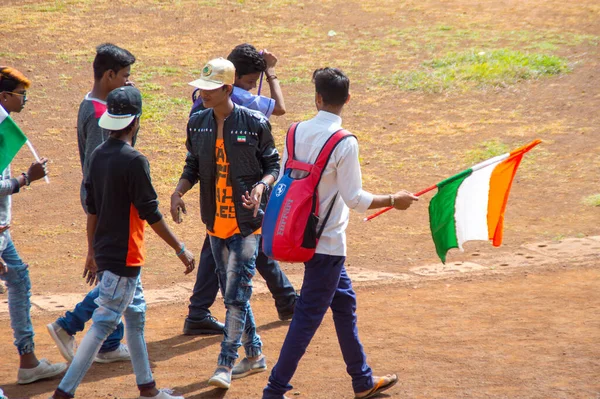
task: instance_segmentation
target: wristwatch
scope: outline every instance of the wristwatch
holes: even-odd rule
[[[252,186],[252,190],[253,189],[259,185],[264,185],[267,192],[270,190],[270,185],[264,181],[262,180],[261,180],[257,182]]]

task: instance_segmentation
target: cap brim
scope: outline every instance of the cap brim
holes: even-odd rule
[[[196,87],[203,90],[212,90],[217,89],[225,85],[224,83],[207,80],[201,78],[188,83],[190,84],[189,85]]]
[[[132,116],[110,115],[107,110],[100,118],[98,123],[100,127],[109,130],[116,131],[121,130],[127,127],[133,120],[136,115]]]

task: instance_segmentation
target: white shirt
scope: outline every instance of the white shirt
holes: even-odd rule
[[[319,201],[319,217],[323,220],[336,193],[338,194],[333,208],[316,249],[316,253],[337,256],[346,256],[346,236],[345,232],[349,219],[349,208],[362,213],[366,212],[373,200],[373,194],[363,191],[357,139],[353,137],[347,137],[334,150],[324,171],[318,187]],[[313,164],[325,143],[337,130],[341,129],[342,119],[337,115],[320,110],[313,119],[302,122],[298,125],[295,135],[295,158],[299,161]],[[281,177],[288,157],[287,149],[285,147],[282,160]]]

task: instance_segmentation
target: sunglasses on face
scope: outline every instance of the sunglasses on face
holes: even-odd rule
[[[21,92],[7,92],[10,94],[19,96],[23,97],[23,101],[26,101],[27,99],[27,92],[25,91]]]

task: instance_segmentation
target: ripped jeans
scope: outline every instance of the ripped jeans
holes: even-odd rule
[[[210,236],[210,242],[215,262],[221,291],[226,309],[224,336],[218,361],[218,366],[232,367],[238,357],[237,350],[243,343],[247,357],[256,357],[262,353],[262,343],[256,331],[256,327],[250,303],[250,299],[252,292],[252,279],[256,272],[255,265],[261,235],[255,234],[244,237],[238,233],[226,239],[222,239],[214,236]]]
[[[11,239],[9,237],[7,246],[1,255],[3,261],[8,267],[8,272],[4,274],[0,275],[0,280],[5,281],[8,291],[8,301],[11,324],[13,331],[14,339],[14,344],[17,348],[19,355],[31,354],[34,350],[34,333],[30,315],[31,304],[30,300],[31,294],[31,282],[29,276],[28,265],[23,263],[17,252]]]

